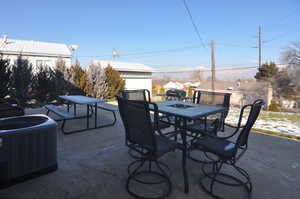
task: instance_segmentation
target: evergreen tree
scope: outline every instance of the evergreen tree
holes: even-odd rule
[[[70,71],[69,69],[70,75],[70,83],[74,86],[72,90],[71,88],[71,92],[74,94],[89,94],[92,92],[91,85],[88,80],[87,74],[85,70],[82,69],[79,62],[77,60],[75,64],[76,65],[71,66]]]
[[[46,67],[39,67],[37,72],[36,72],[34,76],[33,87],[34,95],[39,101],[44,103],[49,101],[55,98],[56,97],[55,78],[54,72],[51,68],[44,66]]]
[[[94,94],[91,83],[90,83],[88,78],[87,73],[88,72],[84,71],[81,76],[80,78],[79,87],[81,89],[85,92],[85,94],[92,96],[94,96]]]
[[[108,98],[112,98],[119,94],[124,88],[125,86],[125,82],[120,76],[120,74],[109,65],[105,68],[106,81],[108,88]]]
[[[14,63],[12,67],[11,82],[11,86],[13,90],[14,96],[19,100],[22,105],[26,105],[25,104],[29,97],[31,89],[31,86],[33,78],[32,66],[28,61],[27,59],[23,59],[21,55],[20,55]]]
[[[56,62],[56,65],[54,71],[54,77],[56,93],[56,96],[60,95],[64,95],[68,93],[68,91],[70,88],[70,84],[68,83],[69,75],[68,70],[63,59],[59,58],[58,58]]]
[[[74,86],[79,87],[80,85],[80,79],[82,75],[84,72],[84,71],[81,67],[78,61],[77,60],[75,64],[71,66],[70,71],[70,81]]]
[[[11,72],[9,64],[9,60],[7,60],[0,58],[0,98],[2,98],[9,94],[9,83]]]
[[[272,81],[272,77],[273,78],[277,75],[278,71],[278,68],[274,62],[267,63],[267,62],[263,64],[262,64],[260,68],[258,68],[258,72],[256,73],[255,78],[258,80],[268,81]]]

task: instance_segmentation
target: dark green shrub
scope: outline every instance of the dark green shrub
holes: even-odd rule
[[[31,87],[33,78],[32,66],[28,61],[28,60],[22,58],[20,55],[14,63],[11,70],[11,81],[10,79],[12,90],[12,94],[19,100],[22,105],[25,105],[27,100],[29,99],[32,89]]]
[[[33,86],[33,91],[34,95],[33,96],[39,101],[43,103],[48,102],[56,98],[56,91],[55,78],[55,74],[53,70],[51,68],[47,67],[39,67],[38,70],[34,76]]]
[[[9,94],[9,86],[11,71],[9,65],[9,60],[7,60],[0,58],[0,98],[4,98],[5,96]]]

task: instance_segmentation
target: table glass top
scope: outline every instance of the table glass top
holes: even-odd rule
[[[156,103],[160,112],[178,116],[194,119],[210,115],[217,113],[220,113],[229,110],[225,107],[216,105],[198,104],[191,103],[187,102],[177,101],[165,101],[163,102],[158,102]]]

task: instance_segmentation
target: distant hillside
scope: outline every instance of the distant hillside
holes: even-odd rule
[[[182,80],[184,81],[194,77],[197,73],[201,74],[201,76],[205,79],[210,79],[211,75],[211,73],[210,68],[201,66],[195,66],[197,67],[187,68],[182,68],[172,71],[166,71],[164,72],[160,71],[153,74],[154,79],[155,78],[163,78],[167,80]],[[241,67],[237,69],[225,68],[216,68],[216,78],[220,80],[229,80],[233,81],[239,79],[249,79],[254,78],[255,74],[256,74],[257,70],[256,68],[248,68],[242,69],[242,67]]]

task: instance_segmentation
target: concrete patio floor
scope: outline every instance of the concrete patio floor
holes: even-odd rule
[[[59,167],[57,171],[13,186],[6,189],[0,190],[0,199],[78,199],[133,198],[126,192],[125,185],[127,177],[127,166],[132,160],[127,153],[128,151],[124,144],[124,129],[121,121],[118,115],[118,121],[115,126],[92,130],[70,135],[62,135],[59,130],[58,143],[58,161]],[[240,160],[238,165],[247,170],[251,177],[253,184],[253,191],[250,197],[244,193],[243,188],[235,188],[223,186],[216,189],[226,198],[236,199],[245,198],[279,199],[283,198],[296,199],[300,199],[300,143],[295,141],[256,133],[251,133],[249,140],[249,149]],[[183,179],[181,169],[181,151],[166,154],[161,160],[169,166],[172,173],[171,180],[173,184],[173,189],[169,198],[179,199],[180,198],[212,198],[204,192],[198,184],[199,179],[202,175],[199,163],[188,160],[188,167],[190,186],[190,191],[187,195],[183,191]],[[75,128],[86,124],[84,120],[76,120],[67,123],[67,127]],[[110,113],[103,111],[99,111],[99,115],[104,122],[112,119]],[[27,110],[27,114],[42,113],[46,112],[43,108]]]

